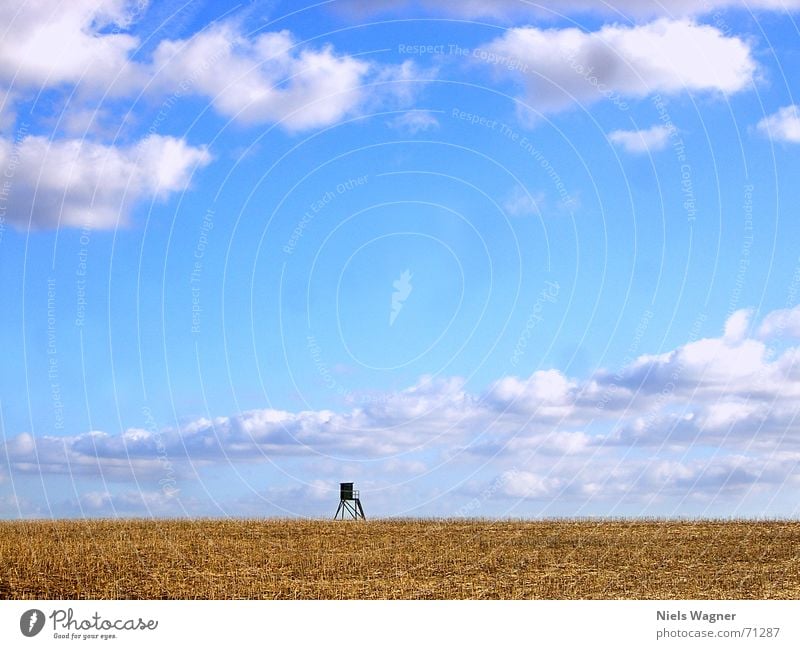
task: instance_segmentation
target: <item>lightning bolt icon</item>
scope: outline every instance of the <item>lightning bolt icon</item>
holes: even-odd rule
[[[30,616],[29,621],[29,631],[33,631],[32,630],[38,619],[37,611],[33,611]]]

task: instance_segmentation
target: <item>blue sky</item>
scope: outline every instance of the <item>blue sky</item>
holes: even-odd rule
[[[516,1],[292,3],[15,2],[0,10],[0,276],[4,291],[0,388],[0,517],[333,515],[338,481],[356,481],[369,516],[795,516],[800,470],[798,340],[800,336],[797,160],[800,120],[793,92],[800,82],[796,0],[711,0],[705,3],[562,0],[546,9]]]

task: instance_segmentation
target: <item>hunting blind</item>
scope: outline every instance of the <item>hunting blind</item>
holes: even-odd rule
[[[360,500],[359,491],[355,490],[352,482],[340,483],[340,502],[333,520],[351,518],[354,520],[360,519],[365,520],[364,512]]]

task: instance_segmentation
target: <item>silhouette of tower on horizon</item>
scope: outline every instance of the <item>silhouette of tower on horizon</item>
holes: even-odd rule
[[[353,488],[354,483],[350,482],[340,483],[340,502],[333,520],[339,519],[344,521],[347,515],[354,520],[365,520],[365,516],[363,508],[360,501],[359,492]]]

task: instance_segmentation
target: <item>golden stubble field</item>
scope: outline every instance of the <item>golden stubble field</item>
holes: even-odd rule
[[[133,520],[0,522],[0,598],[29,599],[196,599],[346,599],[526,599],[800,599],[800,522],[708,521],[586,521],[382,520],[362,522],[275,520]]]

